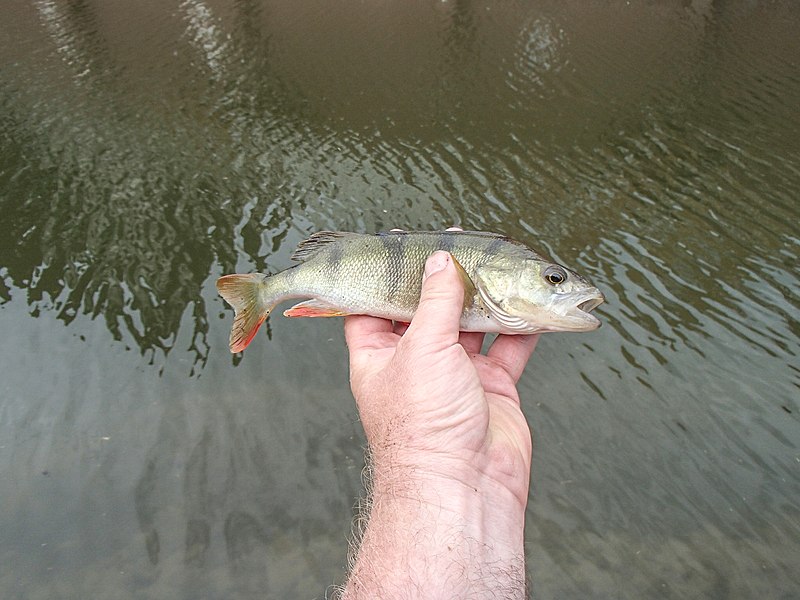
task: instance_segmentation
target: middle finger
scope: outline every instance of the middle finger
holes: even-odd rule
[[[459,342],[468,354],[479,354],[483,344],[485,333],[479,332],[461,332],[459,335]]]

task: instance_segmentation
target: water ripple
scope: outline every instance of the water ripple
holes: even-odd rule
[[[41,580],[31,596],[52,585],[41,566],[54,567],[68,596],[90,596],[192,576],[185,563],[212,562],[218,573],[242,566],[247,544],[281,554],[272,526],[295,529],[301,554],[316,527],[327,532],[346,505],[359,478],[340,466],[356,467],[362,441],[353,435],[342,352],[308,341],[336,324],[274,321],[282,339],[255,345],[233,374],[226,344],[230,316],[212,286],[220,272],[282,269],[295,245],[315,229],[430,229],[454,224],[506,233],[529,243],[590,277],[609,298],[597,311],[606,325],[590,336],[546,335],[519,387],[536,436],[535,496],[527,539],[535,583],[545,597],[774,596],[774,581],[792,581],[797,541],[800,248],[799,41],[797,3],[534,3],[470,2],[339,4],[182,0],[171,5],[36,1],[10,10],[0,43],[0,193],[0,306],[9,363],[0,423],[15,448],[3,456],[6,477],[28,484],[0,526],[13,541],[22,522],[38,547],[69,525],[28,499],[53,497],[53,489],[33,481],[49,462],[61,469],[62,495],[87,509],[86,530],[114,503],[113,533],[125,539],[124,553],[64,552],[71,559],[20,558],[19,544],[4,553],[0,589]],[[125,450],[153,442],[125,468],[121,450],[100,451],[88,441],[116,409]],[[319,518],[281,514],[299,490],[317,490]],[[137,582],[82,588],[85,573],[118,573],[121,555]],[[211,514],[215,512],[226,550],[212,557]],[[259,556],[258,576],[235,573],[253,583],[279,558]],[[268,509],[250,509],[254,496],[273,502]],[[263,363],[281,375],[265,385]],[[306,467],[297,469],[295,449],[305,450]],[[140,350],[145,360],[130,360],[126,347]],[[217,477],[217,489],[203,485],[205,473]]]

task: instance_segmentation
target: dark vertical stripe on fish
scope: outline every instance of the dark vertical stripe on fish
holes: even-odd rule
[[[485,253],[487,257],[492,257],[496,255],[507,242],[505,238],[498,237],[491,242],[485,249]]]
[[[328,245],[328,251],[325,257],[326,261],[330,267],[330,271],[331,277],[330,281],[338,283],[340,273],[343,266],[342,260],[343,258],[344,244],[339,242],[335,242]]]
[[[385,269],[386,267],[385,280],[387,282],[386,299],[391,302],[395,299],[401,287],[403,274],[404,258],[407,238],[405,234],[399,232],[396,234],[391,234],[380,236],[386,254]]]
[[[439,250],[446,251],[452,254],[454,249],[457,234],[454,232],[442,232],[438,241],[437,248],[435,249]]]

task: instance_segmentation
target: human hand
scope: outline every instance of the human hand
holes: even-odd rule
[[[526,596],[523,542],[524,516],[528,493],[531,456],[531,434],[520,408],[516,385],[539,336],[498,336],[484,356],[480,354],[485,334],[458,332],[465,291],[450,254],[437,251],[426,262],[420,302],[410,326],[364,315],[345,317],[345,332],[350,355],[350,382],[370,449],[368,515],[342,596],[343,600],[382,597],[439,599],[461,597],[522,598]]]
[[[375,476],[419,478],[423,488],[438,493],[437,484],[452,487],[454,482],[475,489],[506,489],[524,509],[527,500],[531,455],[531,433],[520,408],[516,384],[536,344],[538,336],[498,336],[485,356],[480,354],[484,337],[482,333],[459,333],[459,319],[463,304],[463,286],[449,253],[437,251],[427,261],[419,308],[410,325],[393,325],[390,321],[367,316],[348,316],[345,321],[345,332],[350,355],[351,384],[375,465]]]

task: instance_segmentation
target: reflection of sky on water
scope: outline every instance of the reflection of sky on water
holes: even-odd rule
[[[797,102],[795,7],[692,3],[528,6],[458,1],[427,6],[190,1],[171,7],[37,1],[11,14],[16,28],[0,37],[0,213],[0,307],[4,396],[0,411],[3,477],[14,482],[0,538],[19,541],[0,548],[0,589],[25,596],[56,591],[65,596],[103,596],[116,589],[152,596],[312,597],[342,574],[350,505],[358,492],[362,441],[347,387],[340,323],[271,319],[272,340],[260,336],[241,360],[232,361],[225,348],[231,314],[214,292],[213,281],[221,272],[284,269],[292,249],[311,231],[326,228],[366,231],[461,226],[503,231],[547,252],[589,276],[606,292],[605,327],[590,336],[547,336],[520,386],[537,441],[527,539],[534,590],[544,596],[587,596],[599,590],[639,597],[736,597],[769,596],[796,575],[787,558],[796,550],[798,337]]]
[[[535,84],[544,85],[543,76],[548,73],[558,73],[562,66],[563,56],[562,47],[565,42],[565,32],[555,23],[540,18],[535,20],[520,32],[519,38],[521,47],[518,51],[517,65],[521,74]]]
[[[204,2],[188,0],[180,5],[185,12],[187,23],[187,33],[193,46],[201,53],[209,70],[215,77],[220,79],[225,77],[225,55],[227,51],[226,43],[221,39],[221,35],[216,26],[211,12]]]

